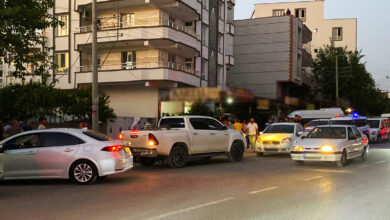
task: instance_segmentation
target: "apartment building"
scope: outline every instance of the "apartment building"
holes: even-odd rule
[[[279,16],[284,16],[288,8],[292,14],[302,20],[303,22],[313,33],[311,45],[312,54],[315,56],[315,52],[320,48],[330,43],[331,39],[337,46],[346,47],[353,52],[357,50],[357,18],[331,19],[324,19],[324,4],[325,0],[316,0],[314,1],[300,1],[294,2],[272,3],[255,4],[254,18],[272,17]]]
[[[271,17],[242,20],[236,20],[234,23],[236,30],[234,41],[235,65],[228,73],[228,83],[235,87],[249,89],[256,97],[281,104],[296,105],[300,104],[296,97],[303,98],[312,85],[310,79],[312,60],[310,49],[304,45],[310,45],[312,38],[312,33],[301,20],[293,16],[280,16],[276,17]]]
[[[98,67],[99,88],[107,93],[110,97],[111,106],[119,117],[158,118],[164,110],[161,106],[161,102],[167,100],[170,89],[184,87],[218,87],[224,90],[226,82],[226,72],[234,63],[233,53],[234,19],[235,0],[97,0],[98,32]],[[54,48],[53,55],[58,68],[53,71],[53,76],[58,82],[58,87],[64,89],[79,88],[91,85],[92,79],[92,0],[56,0],[52,13],[65,24],[59,27],[46,30],[47,46]]]

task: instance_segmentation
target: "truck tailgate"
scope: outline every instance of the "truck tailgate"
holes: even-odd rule
[[[133,131],[122,131],[124,141],[129,141],[131,146],[131,147],[140,148],[148,148],[148,136],[151,131],[135,131],[131,130]]]

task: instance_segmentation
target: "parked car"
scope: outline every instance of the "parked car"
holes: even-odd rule
[[[270,125],[262,132],[261,132],[259,137],[256,143],[256,153],[259,158],[265,154],[263,153],[290,153],[292,149],[293,144],[299,137],[299,136],[303,134],[303,128],[301,124],[295,123],[275,123]]]
[[[63,179],[71,179],[75,182],[81,184],[91,184],[98,178],[127,171],[133,167],[133,158],[128,143],[121,141],[114,141],[102,134],[96,132],[76,129],[47,129],[24,132],[8,138],[0,142],[0,154],[3,154],[4,180],[17,179],[52,179],[56,178]]]
[[[119,135],[123,135],[123,139],[132,143],[131,149],[136,161],[146,166],[154,164],[157,160],[166,159],[170,167],[177,168],[185,166],[189,158],[198,158],[209,159],[214,156],[219,156],[223,155],[227,156],[229,160],[233,162],[242,160],[246,144],[246,140],[241,132],[229,129],[214,118],[201,116],[178,116],[176,117],[165,117],[160,120],[158,129],[151,131],[124,131]]]
[[[319,119],[317,120],[313,120],[307,123],[305,127],[305,132],[311,132],[315,127],[323,125],[328,125],[329,121],[329,119]]]
[[[370,138],[370,129],[368,121],[366,117],[364,117],[358,116],[355,112],[353,115],[344,117],[340,117],[332,118],[329,122],[330,125],[353,125],[363,134]]]
[[[366,161],[369,148],[367,137],[360,132],[354,125],[330,125],[326,126],[318,126],[306,137],[297,141],[294,145],[294,149],[291,153],[292,159],[301,165],[305,161],[325,161],[336,162],[339,167],[345,166],[350,159],[359,157],[364,161]]]
[[[389,134],[388,119],[382,118],[370,118],[368,120],[370,128],[370,141],[377,142],[384,141],[389,139]]]
[[[341,108],[322,108],[324,109],[314,110],[300,110],[294,111],[288,115],[289,118],[293,118],[296,114],[297,115],[301,117],[303,121],[307,122],[311,120],[320,119],[330,119],[336,117],[343,117],[344,115],[344,113]]]

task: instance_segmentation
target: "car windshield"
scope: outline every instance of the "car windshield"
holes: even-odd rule
[[[268,126],[265,130],[264,133],[294,133],[294,125],[272,125]]]
[[[318,127],[312,131],[307,137],[308,138],[312,138],[331,139],[345,139],[346,137],[346,131],[345,127]]]
[[[353,125],[353,121],[351,120],[332,120],[328,123],[331,125]]]
[[[98,141],[108,141],[112,140],[111,138],[103,134],[90,130],[86,131],[85,131],[82,133]]]
[[[322,120],[320,121],[311,121],[306,125],[309,126],[317,126],[324,125],[328,125],[329,121],[327,120]]]
[[[370,128],[379,128],[380,122],[380,120],[370,120],[368,121],[369,123]]]

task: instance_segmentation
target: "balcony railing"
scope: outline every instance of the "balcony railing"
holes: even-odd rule
[[[195,31],[195,29],[191,26],[183,26],[169,20],[159,19],[136,19],[133,21],[126,21],[118,22],[117,18],[113,17],[107,17],[105,18],[99,18],[101,22],[102,21],[100,25],[98,25],[98,30],[112,30],[129,28],[146,27],[170,27],[176,30],[184,32],[194,37],[198,37],[198,36]],[[79,33],[83,33],[90,32],[92,31],[92,27],[93,26],[89,25],[87,26],[83,26],[79,28]]]
[[[165,68],[184,72],[192,74],[194,74],[194,69],[187,66],[188,65],[169,62],[143,62],[145,63],[137,62],[126,62],[128,63],[110,64],[105,64],[99,67],[98,68],[99,71],[105,71],[126,70],[147,69]],[[83,66],[79,67],[78,72],[92,72],[92,65],[86,65],[88,66]]]

